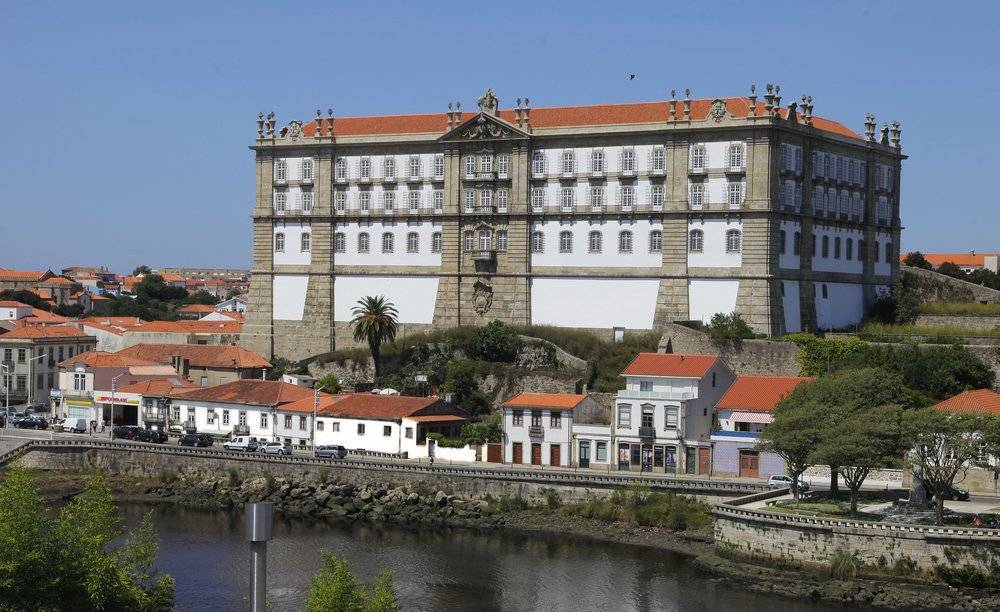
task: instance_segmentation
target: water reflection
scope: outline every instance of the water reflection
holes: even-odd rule
[[[269,599],[277,611],[300,609],[311,577],[321,563],[320,549],[327,548],[347,556],[357,576],[368,583],[383,568],[391,568],[403,610],[630,610],[647,611],[736,610],[750,612],[843,612],[849,608],[824,606],[745,593],[697,574],[687,557],[657,550],[555,536],[526,535],[501,532],[442,531],[438,529],[277,519],[269,552]],[[177,583],[177,602],[180,610],[245,610],[248,590],[248,546],[243,538],[241,515],[164,505],[152,507],[160,542],[159,568],[173,575]],[[127,521],[135,525],[151,506],[128,504],[123,507]]]

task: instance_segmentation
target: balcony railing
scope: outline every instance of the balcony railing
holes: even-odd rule
[[[540,437],[544,437],[544,430],[542,426],[529,426],[529,437],[536,438]]]
[[[248,425],[240,425],[238,424],[233,426],[233,435],[249,435],[250,431]]]
[[[746,439],[758,439],[760,435],[760,432],[746,431],[732,431],[717,429],[713,429],[710,434],[713,436],[732,437]]]
[[[704,166],[699,167],[689,167],[689,174],[700,175],[706,174],[707,170]]]
[[[655,438],[655,431],[654,427],[648,427],[641,426],[639,429],[639,438]]]
[[[471,251],[471,256],[474,261],[491,261],[495,260],[496,256],[496,250],[492,249],[482,249],[478,250]]]
[[[687,391],[683,392],[677,391],[640,391],[624,389],[618,391],[617,396],[623,399],[640,399],[663,400],[689,400],[694,398],[694,393]]]
[[[165,412],[157,410],[149,411],[144,410],[142,413],[142,420],[149,422],[165,422]]]
[[[185,431],[193,432],[197,430],[196,423],[194,420],[186,420],[183,424]]]

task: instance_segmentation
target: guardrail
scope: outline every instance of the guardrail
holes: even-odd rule
[[[639,485],[658,490],[679,490],[692,493],[728,496],[766,491],[765,484],[731,481],[613,473],[588,474],[576,472],[492,467],[423,464],[406,460],[384,461],[357,459],[320,459],[313,457],[269,455],[196,447],[166,446],[150,443],[126,441],[112,442],[81,440],[34,440],[0,456],[0,467],[14,458],[18,452],[25,453],[36,450],[59,449],[130,451],[193,457],[251,461],[276,464],[328,467],[333,466],[365,470],[481,478],[486,479],[604,488]]]

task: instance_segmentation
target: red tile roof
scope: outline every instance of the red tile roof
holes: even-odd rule
[[[177,312],[186,313],[200,314],[205,313],[210,313],[214,311],[214,308],[212,306],[201,304],[189,304],[177,309]]]
[[[170,363],[172,357],[179,356],[188,360],[190,365],[198,367],[231,368],[270,368],[272,364],[260,355],[242,347],[230,345],[165,344],[138,344],[118,351],[119,355],[132,356],[150,360],[159,363]]]
[[[582,402],[588,396],[581,394],[551,393],[528,393],[522,392],[504,402],[504,407],[529,408],[538,408],[554,410],[572,410]]]
[[[231,403],[274,407],[309,398],[310,403],[314,392],[310,389],[278,381],[254,380],[239,380],[212,387],[189,389],[181,389],[173,391],[168,395],[182,399]]]
[[[717,404],[716,409],[731,409],[745,411],[753,411],[770,412],[774,410],[778,403],[798,386],[804,382],[814,381],[813,377],[746,376],[739,376]]]
[[[23,271],[0,268],[0,281],[18,281],[22,282],[29,281],[40,281],[49,271],[39,272],[41,271]]]
[[[540,107],[531,109],[530,124],[533,128],[547,128],[658,123],[666,123],[669,113],[669,103],[665,101],[558,107]],[[339,117],[334,120],[334,134],[341,136],[380,135],[430,133],[443,133],[448,128],[445,112],[431,114]],[[756,109],[752,114],[747,99],[742,97],[724,98],[728,113],[737,118],[744,118],[751,114],[762,117],[765,113],[763,101],[758,102]],[[813,116],[813,126],[820,130],[855,139],[862,140],[858,134],[838,122]],[[700,121],[708,117],[713,99],[691,100],[691,119]],[[499,118],[514,125],[515,114],[513,109],[499,110]],[[315,121],[308,121],[303,126],[304,135],[313,136],[315,132]],[[462,112],[461,123],[476,117],[478,112]],[[683,117],[683,102],[677,101],[677,117]],[[779,117],[787,117],[787,109],[778,109]]]
[[[695,378],[702,378],[717,361],[717,356],[711,355],[671,354],[655,353],[640,353],[625,369],[622,373],[623,377],[632,375]]]
[[[17,328],[3,335],[4,340],[17,338],[28,339],[59,338],[75,338],[82,339],[90,337],[87,334],[74,327],[49,325],[47,326],[29,326]]]
[[[95,368],[124,368],[132,366],[138,366],[161,365],[159,362],[143,359],[137,357],[102,351],[88,351],[58,363],[61,368],[72,368],[79,365]]]
[[[180,376],[161,379],[156,379],[146,380],[122,387],[118,391],[124,393],[136,393],[142,395],[146,395],[165,396],[176,390],[185,389],[194,389],[199,387]]]
[[[26,304],[15,301],[9,300],[0,300],[0,307],[9,308],[32,308],[31,306]]]
[[[935,405],[936,410],[987,415],[1000,416],[1000,394],[988,389],[980,389],[962,392]]]
[[[336,395],[322,395],[318,411],[322,416],[378,420],[390,420],[420,416],[441,416],[441,413],[450,413],[445,416],[460,417],[459,410],[448,406],[435,397],[421,397],[382,395],[367,393]],[[300,412],[310,412],[314,409],[311,396],[308,400],[302,400],[281,408],[285,410]],[[422,414],[426,410],[429,414]]]
[[[999,253],[921,253],[927,262],[936,267],[948,262],[952,263],[958,266],[973,267],[983,267],[985,264],[985,256],[997,256]],[[907,254],[900,254],[900,262],[906,258]]]

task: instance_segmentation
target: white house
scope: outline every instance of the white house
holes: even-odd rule
[[[710,434],[713,410],[717,402],[733,382],[735,374],[715,355],[641,353],[622,372],[627,385],[617,393],[612,434],[618,467],[622,470],[708,474],[711,467],[711,451]]]
[[[504,451],[504,460],[516,464],[563,466],[578,465],[588,468],[593,460],[591,443],[596,453],[598,438],[604,445],[603,462],[607,463],[607,450],[610,439],[608,411],[588,395],[551,393],[520,393],[503,403]],[[578,432],[585,436],[579,440],[575,439]]]
[[[428,433],[439,433],[447,437],[457,437],[466,418],[461,410],[435,397],[414,397],[358,393],[335,395],[321,394],[317,412],[316,445],[341,445],[349,449],[406,455],[411,458],[428,456],[427,437]],[[312,393],[309,398],[279,407],[279,423],[283,425],[292,424],[293,431],[305,416],[308,423],[313,412]],[[439,447],[434,456],[465,460],[475,460],[475,453],[469,449],[448,449]]]
[[[292,438],[291,432],[300,432],[299,420],[294,420],[287,428],[282,414],[278,412],[286,405],[302,400],[312,402],[313,390],[277,381],[243,379],[211,387],[200,387],[193,389],[174,389],[166,394],[166,418],[169,423],[182,423],[187,431],[211,434],[222,437],[234,435],[249,435],[260,441],[268,441],[280,438]],[[159,405],[160,395],[143,395],[143,413],[147,413]],[[296,433],[294,442],[300,446],[305,445],[298,440],[309,440],[311,424],[308,420],[305,424],[304,436]]]

